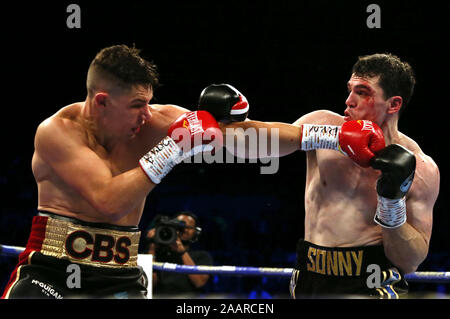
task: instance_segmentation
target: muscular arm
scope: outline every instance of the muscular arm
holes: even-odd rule
[[[135,168],[113,177],[111,170],[104,161],[87,145],[86,138],[71,120],[57,118],[52,118],[42,123],[38,128],[35,139],[35,151],[50,167],[55,175],[73,190],[79,194],[97,211],[112,221],[118,220],[132,211],[148,194],[155,186],[143,172],[136,162]]]
[[[382,228],[383,243],[386,255],[393,264],[400,268],[403,272],[408,273],[414,272],[427,256],[432,227],[432,217],[433,207],[439,192],[439,170],[432,160],[425,160],[420,163],[420,170],[416,170],[415,185],[411,190],[406,202],[407,206],[407,219],[406,223],[399,227],[394,229]]]
[[[221,127],[225,138],[225,146],[228,151],[237,156],[243,158],[262,158],[261,154],[265,154],[269,157],[278,157],[287,155],[300,149],[300,144],[301,128],[291,124],[276,122],[265,122],[250,120],[234,123]]]
[[[278,122],[264,122],[252,120],[247,120],[243,122],[236,122],[226,125],[220,125],[225,138],[225,145],[228,151],[239,157],[252,158],[260,158],[260,153],[258,147],[264,147],[261,139],[267,136],[267,153],[268,157],[279,157],[287,155],[299,150],[302,132],[301,127],[302,124],[318,124],[341,125],[343,121],[342,117],[335,113],[329,111],[321,110],[306,114],[291,124]]]

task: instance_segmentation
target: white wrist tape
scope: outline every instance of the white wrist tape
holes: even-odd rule
[[[183,153],[181,149],[173,140],[173,139],[167,136],[150,151],[141,158],[139,162],[140,165],[143,170],[152,181],[154,184],[159,184],[164,177],[170,172],[173,167],[181,162],[184,158]]]
[[[301,150],[308,151],[318,149],[329,149],[334,150],[341,151],[339,145],[339,136],[340,126],[324,125],[319,125],[303,124],[302,135]]]
[[[388,199],[378,195],[378,204],[376,212],[374,219],[375,222],[383,227],[388,228],[395,228],[399,227],[405,223],[407,218],[406,213],[406,201],[405,197],[398,199]]]

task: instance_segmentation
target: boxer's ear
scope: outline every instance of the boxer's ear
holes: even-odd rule
[[[388,104],[387,114],[393,114],[399,112],[402,106],[403,102],[403,100],[401,96],[393,96],[388,99],[389,106]]]
[[[96,106],[101,107],[106,107],[107,105],[108,94],[103,92],[99,92],[101,93],[96,93],[94,97],[94,101]]]

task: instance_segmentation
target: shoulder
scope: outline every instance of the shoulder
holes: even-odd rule
[[[72,109],[75,109],[71,106],[67,106],[62,108],[57,112],[40,123],[37,129],[37,133],[50,133],[54,131],[63,130],[66,128],[70,127],[73,122],[74,118],[71,116],[67,116],[68,114],[73,113]]]
[[[416,159],[416,172],[417,178],[421,179],[423,183],[424,189],[425,190],[430,193],[429,195],[436,200],[439,191],[440,183],[440,173],[439,168],[431,156],[429,156],[422,152],[415,153]]]
[[[439,174],[439,169],[432,157],[424,153],[420,146],[412,139],[401,132],[400,135],[401,139],[399,143],[408,149],[413,152],[416,157],[417,163],[421,169],[424,169],[431,173]]]
[[[314,111],[304,115],[295,121],[293,124],[299,126],[303,124],[314,124],[321,125],[319,124],[337,125],[341,125],[345,122],[343,116],[331,111],[322,109],[324,110],[320,110]]]
[[[174,120],[180,116],[182,114],[190,111],[190,110],[177,105],[169,104],[161,105],[163,104],[151,104],[153,105],[149,105],[152,115],[157,115],[155,116],[161,117],[170,118]]]
[[[428,198],[433,200],[434,203],[438,195],[440,182],[440,172],[438,166],[431,156],[425,154],[418,144],[415,141],[403,134],[401,134],[401,140],[400,144],[408,149],[413,152],[416,158],[416,168],[415,177],[416,185],[415,189],[418,194],[424,198]]]
[[[166,132],[169,126],[180,116],[185,113],[190,111],[188,109],[178,106],[170,104],[163,105],[159,104],[153,104],[149,105],[151,116],[150,120],[145,124],[144,129],[146,127],[152,131],[159,130]],[[154,134],[150,132],[149,134]]]
[[[169,104],[165,105],[157,104],[153,104],[148,106],[150,110],[151,116],[150,120],[144,125],[141,131],[140,136],[146,139],[156,134],[166,134],[169,127],[179,116],[189,111],[189,110],[179,106]]]
[[[64,107],[54,114],[40,123],[37,128],[35,138],[36,146],[42,146],[42,144],[52,144],[60,141],[64,141],[67,143],[72,140],[84,137],[85,131],[79,121],[80,105],[78,104],[72,104]]]

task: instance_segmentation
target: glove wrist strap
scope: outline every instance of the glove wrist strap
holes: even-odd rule
[[[150,151],[142,157],[139,161],[140,166],[153,183],[159,184],[164,177],[171,171],[174,166],[180,163],[183,159],[183,153],[180,147],[174,142],[172,138],[167,136]]]
[[[376,213],[374,219],[376,223],[385,228],[389,228],[391,229],[399,227],[405,223],[407,218],[406,213],[406,201],[405,197],[398,199],[389,199],[378,195],[378,203]]]
[[[339,140],[339,136],[340,126],[324,125],[320,125],[302,124],[302,131],[301,150],[308,151],[318,149],[328,149],[340,151]]]

